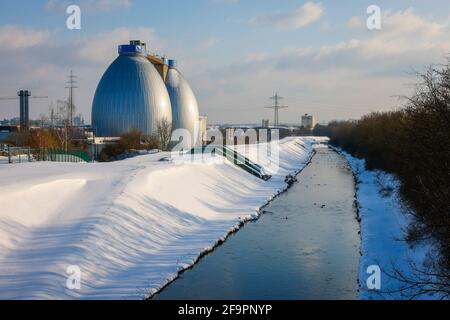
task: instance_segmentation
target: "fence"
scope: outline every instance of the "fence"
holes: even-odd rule
[[[46,148],[32,149],[29,147],[12,147],[8,145],[0,145],[0,163],[17,163],[39,161],[64,162],[90,162],[91,158],[87,152],[83,150],[67,150],[52,148]]]
[[[42,161],[65,162],[89,162],[91,161],[90,157],[86,151],[82,150],[68,150],[49,148],[40,148],[37,153],[34,154],[35,161]]]
[[[28,162],[32,161],[32,153],[31,148],[27,147],[10,147],[12,146],[2,144],[1,146],[0,144],[0,163],[17,163]]]

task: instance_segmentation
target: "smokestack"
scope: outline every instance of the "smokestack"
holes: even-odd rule
[[[28,90],[21,90],[17,93],[20,98],[20,126],[21,130],[28,130],[29,128],[29,98],[31,94]]]

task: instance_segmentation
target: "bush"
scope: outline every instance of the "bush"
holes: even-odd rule
[[[99,156],[99,161],[105,162],[123,159],[127,157],[129,153],[133,153],[133,151],[142,150],[146,150],[157,149],[159,144],[159,139],[155,136],[146,137],[141,131],[133,130],[122,135],[117,143],[106,145],[102,150]]]
[[[118,143],[113,143],[115,144],[110,144],[105,146],[102,150],[99,155],[99,159],[97,159],[101,162],[108,162],[117,160],[120,155],[124,154],[126,150],[122,148],[122,146]]]
[[[142,150],[146,149],[144,134],[141,131],[133,130],[132,131],[122,134],[118,143],[123,150]]]

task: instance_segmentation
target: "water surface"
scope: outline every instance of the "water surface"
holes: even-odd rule
[[[359,248],[360,243],[354,203],[355,186],[351,172],[344,158],[327,147],[319,147],[312,161],[298,176],[299,182],[265,208],[265,212],[259,220],[247,224],[237,233],[229,237],[227,241],[204,258],[191,269],[187,271],[153,299],[356,299],[358,286]]]

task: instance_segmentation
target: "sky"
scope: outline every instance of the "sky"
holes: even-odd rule
[[[19,89],[29,89],[33,94],[50,98],[31,100],[31,118],[39,118],[41,114],[48,114],[51,102],[67,98],[66,80],[71,69],[77,75],[78,87],[75,92],[76,109],[90,122],[91,108],[96,87],[103,73],[117,56],[117,46],[133,39],[144,40],[151,51],[177,60],[179,68],[191,85],[197,97],[201,113],[207,115],[210,123],[259,123],[263,118],[273,119],[272,111],[263,107],[270,105],[269,97],[278,91],[288,109],[280,111],[280,122],[297,124],[304,113],[314,114],[320,122],[336,119],[356,119],[369,112],[398,109],[403,103],[401,97],[412,94],[417,78],[415,72],[422,71],[431,64],[445,63],[450,55],[450,2],[446,0],[421,1],[417,0],[375,1],[356,0],[336,1],[252,0],[82,0],[69,2],[64,0],[3,0],[0,5],[0,97],[14,96]],[[81,30],[69,30],[66,26],[67,14],[66,9],[69,4],[78,4],[81,9]],[[371,4],[381,7],[381,30],[368,30],[366,22],[369,16],[366,11]],[[18,101],[1,100],[0,105],[0,119],[19,116]]]

